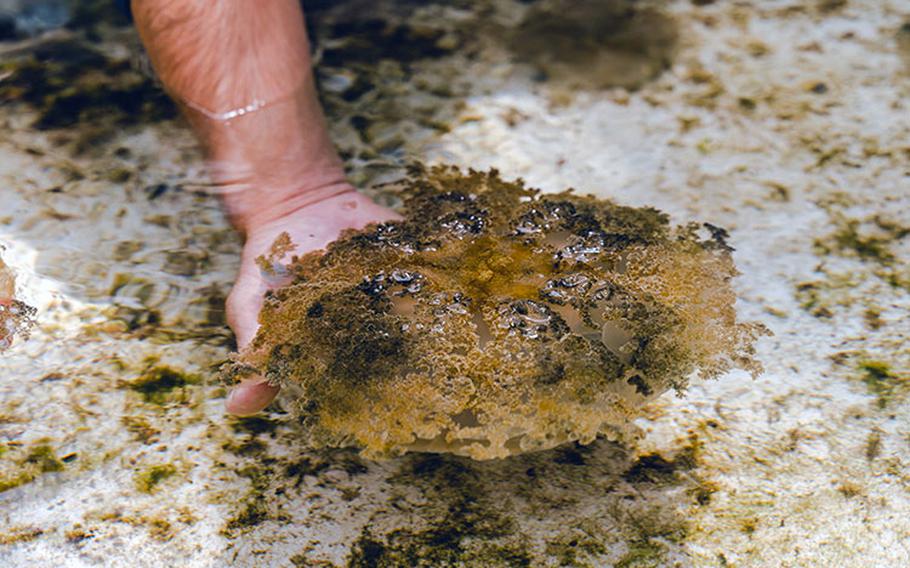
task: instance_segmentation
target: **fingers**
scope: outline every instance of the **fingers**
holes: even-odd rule
[[[244,380],[232,390],[226,402],[226,408],[229,413],[241,416],[254,414],[265,408],[277,395],[279,388],[271,385],[262,377],[252,377]]]
[[[260,279],[241,276],[231,291],[226,302],[226,314],[228,323],[234,332],[238,347],[242,349],[252,341],[258,328],[258,313],[261,308],[265,285]],[[269,385],[263,377],[252,377],[244,380],[233,388],[226,402],[226,408],[229,413],[241,416],[255,414],[267,406],[277,394],[278,388]]]
[[[275,239],[284,232],[291,234],[292,241],[297,247],[294,253],[305,253],[322,248],[337,237],[340,231],[347,228],[360,228],[373,221],[398,218],[397,214],[356,193],[352,193],[315,204],[295,216],[248,234],[241,261],[240,274],[226,301],[226,311],[227,321],[235,335],[238,349],[243,350],[253,341],[259,327],[258,318],[267,290],[286,285],[292,281],[290,274],[286,278],[274,277],[261,271],[255,259],[260,255],[268,256]],[[253,414],[265,408],[276,396],[279,387],[270,386],[262,377],[253,377],[243,381],[232,390],[226,402],[228,412],[239,415]],[[299,230],[294,227],[308,227]]]
[[[261,308],[266,287],[262,279],[240,277],[230,293],[226,302],[226,315],[228,324],[234,332],[237,342],[238,348],[242,349],[251,342],[258,328],[258,314]]]

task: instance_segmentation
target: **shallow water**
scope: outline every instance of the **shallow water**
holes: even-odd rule
[[[494,566],[900,566],[910,564],[910,443],[910,272],[910,199],[907,97],[910,85],[905,27],[910,9],[904,1],[790,2],[642,2],[653,8],[622,21],[676,40],[634,43],[645,56],[637,60],[611,20],[597,76],[639,60],[634,82],[591,81],[586,66],[552,66],[560,50],[540,62],[537,49],[517,50],[526,17],[559,2],[364,3],[314,4],[311,27],[321,49],[320,84],[331,128],[355,182],[381,198],[372,185],[394,178],[408,159],[491,167],[550,192],[571,186],[631,205],[657,205],[679,222],[698,218],[729,229],[741,275],[736,280],[741,318],[765,322],[775,333],[758,351],[768,371],[754,382],[737,373],[692,388],[685,398],[663,397],[648,407],[638,446],[622,448],[603,441],[481,464],[458,458],[414,455],[384,462],[367,462],[350,451],[308,452],[295,443],[300,434],[279,403],[261,418],[227,418],[214,372],[232,348],[220,305],[237,268],[240,243],[209,194],[195,141],[155,86],[132,69],[136,40],[129,27],[111,25],[104,3],[76,4],[93,18],[49,35],[4,37],[0,49],[0,252],[17,276],[17,297],[38,308],[38,327],[0,360],[0,564],[84,566],[441,565]],[[571,37],[551,42],[575,53]],[[137,106],[109,94],[129,92]],[[25,60],[34,75],[15,75]],[[608,3],[621,13],[633,3]]]

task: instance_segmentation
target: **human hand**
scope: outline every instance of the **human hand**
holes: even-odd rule
[[[300,256],[312,251],[323,249],[346,229],[359,229],[371,223],[400,218],[393,210],[376,204],[348,186],[338,193],[270,220],[251,224],[247,227],[246,238],[237,280],[226,302],[227,319],[236,336],[238,348],[242,349],[252,341],[259,326],[258,317],[266,291],[287,283],[263,273],[256,260],[259,256],[268,255],[275,240],[283,233],[287,233],[295,247],[291,254]],[[272,401],[278,392],[278,387],[270,385],[263,377],[251,377],[244,380],[232,390],[226,402],[227,411],[239,415],[248,415],[260,411]]]
[[[345,181],[343,167],[329,136],[317,95],[301,2],[224,2],[153,0],[132,0],[132,10],[139,32],[159,79],[179,104],[206,152],[212,182],[221,191],[221,198],[232,224],[246,236],[239,275],[227,302],[227,316],[241,350],[254,338],[265,291],[283,284],[261,274],[256,258],[268,254],[275,239],[284,232],[289,233],[297,255],[324,248],[346,228],[361,228],[370,223],[395,218],[395,213],[361,196]],[[230,413],[251,414],[263,409],[275,396],[277,389],[254,377],[235,387],[226,404]]]

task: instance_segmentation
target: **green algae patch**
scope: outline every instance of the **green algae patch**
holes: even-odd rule
[[[245,416],[243,417],[231,417],[229,423],[232,429],[236,435],[231,437],[222,445],[223,449],[238,456],[255,457],[264,455],[268,449],[268,445],[259,438],[263,436],[274,437],[279,424],[278,421],[260,416]]]
[[[531,566],[532,560],[529,552],[520,545],[506,546],[486,546],[470,552],[463,550],[458,546],[452,546],[459,534],[457,527],[443,527],[440,531],[426,534],[416,539],[405,531],[396,536],[396,542],[389,543],[372,538],[366,530],[355,542],[347,564],[351,568],[392,568],[402,566],[423,567],[473,565],[493,568],[522,567]]]
[[[14,527],[7,532],[3,533],[0,533],[0,545],[9,545],[33,541],[45,533],[45,530],[36,527],[26,526],[22,526],[18,527]]]
[[[135,415],[126,415],[121,418],[121,422],[134,437],[138,441],[146,445],[152,443],[162,432],[153,426],[146,417]]]
[[[697,441],[693,437],[693,442],[680,450],[671,458],[667,458],[657,453],[651,453],[640,456],[623,476],[625,480],[631,483],[652,483],[664,485],[677,483],[679,474],[697,467],[697,454],[698,450]]]
[[[270,486],[270,479],[274,474],[272,467],[257,465],[248,465],[237,472],[240,476],[248,478],[250,484],[250,488],[239,504],[240,506],[236,513],[228,520],[221,532],[226,536],[235,536],[263,522],[272,518],[271,511],[266,494]]]
[[[0,85],[0,101],[29,107],[37,114],[32,126],[39,130],[69,130],[59,134],[55,141],[68,147],[76,154],[100,147],[125,127],[174,118],[177,114],[176,107],[154,82],[133,69],[128,59],[112,59],[85,42],[75,39],[59,39],[38,42],[19,57],[0,63],[0,74],[5,78]]]
[[[136,380],[126,383],[126,387],[140,394],[146,402],[162,405],[179,399],[185,388],[194,385],[201,384],[201,377],[166,366],[154,366],[144,371]]]
[[[892,247],[910,234],[910,227],[890,220],[880,215],[876,215],[868,219],[849,218],[841,214],[835,214],[832,219],[837,229],[832,233],[815,241],[816,250],[821,254],[836,254],[844,256],[852,256],[864,261],[873,262],[887,266],[893,265],[897,259]]]
[[[870,334],[887,334],[891,312],[897,315],[899,310],[888,309],[900,305],[910,291],[910,269],[905,259],[910,241],[910,226],[900,221],[893,211],[867,212],[860,213],[857,204],[847,196],[839,195],[819,204],[828,214],[831,227],[827,232],[813,240],[813,249],[820,261],[816,267],[817,277],[795,284],[795,296],[802,309],[814,317],[834,323],[840,317],[850,315],[864,319]],[[890,343],[890,339],[883,339],[884,344]]]
[[[885,408],[894,399],[897,394],[910,390],[910,376],[900,375],[892,369],[890,365],[881,361],[865,360],[858,363],[858,369],[861,374],[861,379],[870,393],[876,395],[879,408]]]
[[[106,0],[84,0],[74,3],[70,7],[70,20],[65,24],[67,29],[80,31],[89,40],[95,42],[101,42],[101,32],[105,26],[122,27],[129,26],[131,22],[125,13],[117,5]]]
[[[62,471],[65,468],[63,462],[57,458],[55,450],[50,445],[40,445],[31,449],[31,450],[25,458],[24,463],[35,465],[41,473],[54,472]]]
[[[252,342],[222,372],[229,382],[255,373],[287,388],[312,446],[358,446],[371,458],[411,451],[440,451],[486,459],[545,449],[570,441],[591,442],[599,435],[622,439],[642,405],[669,390],[685,391],[689,377],[714,378],[736,367],[759,375],[761,367],[754,357],[754,341],[767,331],[761,324],[737,322],[731,278],[737,274],[723,228],[708,224],[671,225],[668,216],[652,208],[634,208],[567,192],[544,196],[520,182],[503,180],[495,171],[479,172],[440,166],[430,169],[413,167],[408,178],[386,190],[402,200],[404,219],[347,232],[325,250],[294,258],[288,268],[294,281],[267,295],[260,317],[261,328]],[[287,238],[277,241],[275,258],[289,251]]]
[[[249,456],[254,457],[263,455],[267,451],[268,447],[266,444],[256,439],[249,439],[251,440],[241,441],[227,442],[222,445],[223,450],[230,452],[239,456]]]
[[[389,60],[405,65],[424,59],[442,57],[450,54],[458,47],[462,39],[442,29],[417,28],[404,23],[395,23],[377,17],[337,23],[324,34],[333,38],[324,49],[320,63],[332,67],[368,65],[375,66],[378,61]],[[349,99],[358,97],[367,86],[354,84],[345,94]]]
[[[393,487],[406,488],[407,498],[390,502],[388,509],[379,511],[353,544],[346,566],[612,566],[623,557],[629,566],[645,566],[644,559],[656,560],[658,565],[672,565],[689,533],[685,517],[684,489],[691,484],[693,475],[673,476],[666,485],[645,480],[629,482],[621,474],[635,464],[619,445],[603,440],[592,446],[575,445],[543,452],[511,457],[497,462],[477,462],[457,456],[424,454],[414,455],[399,461],[399,473],[389,480]],[[683,446],[669,454],[685,463],[690,441],[682,440]],[[566,486],[578,487],[584,493],[567,495]],[[545,537],[545,550],[528,545]],[[590,500],[592,509],[577,506]]]
[[[498,567],[531,566],[531,558],[523,536],[518,533],[516,522],[498,509],[486,492],[481,476],[467,461],[447,456],[425,455],[403,466],[397,481],[416,485],[428,485],[431,498],[445,503],[445,512],[421,528],[401,528],[381,536],[373,533],[367,526],[353,544],[347,565],[356,568],[409,566],[422,567],[445,566],[483,566]]]
[[[173,539],[177,529],[172,521],[163,516],[157,516],[128,513],[115,509],[111,510],[90,512],[83,518],[87,520],[98,521],[104,523],[121,523],[146,530],[151,538],[160,542],[167,542]],[[67,538],[79,541],[96,536],[91,530],[83,529],[77,524],[66,534]],[[184,509],[175,520],[185,525],[195,523],[195,518]]]
[[[150,467],[138,473],[134,478],[134,483],[138,491],[145,493],[153,493],[163,481],[173,476],[177,473],[177,468],[172,464],[158,464]]]
[[[629,549],[618,561],[614,566],[617,568],[650,568],[661,566],[665,558],[666,547],[650,540],[643,539],[630,543]]]
[[[827,283],[814,281],[812,282],[803,282],[796,285],[796,296],[799,302],[801,308],[815,317],[822,319],[828,319],[833,317],[834,313],[831,307],[828,303],[824,291]]]
[[[260,416],[245,416],[243,417],[233,417],[231,420],[231,425],[234,430],[239,433],[246,433],[254,435],[263,434],[269,434],[274,433],[278,426],[278,422],[274,420]]]
[[[0,453],[0,493],[31,482],[43,474],[64,471],[65,463],[59,459],[53,447],[43,441],[31,446],[24,446],[16,444],[7,444],[1,447],[4,451]]]
[[[910,368],[904,352],[898,352],[890,357],[885,357],[880,353],[874,353],[864,350],[854,350],[835,353],[830,357],[834,364],[841,369],[844,374],[853,381],[862,385],[867,393],[875,397],[875,405],[880,409],[886,409],[897,403],[904,401],[910,392]]]
[[[901,257],[900,251],[910,234],[910,227],[880,213],[856,218],[845,213],[845,209],[851,205],[847,202],[821,204],[827,211],[835,230],[814,240],[814,251],[822,259],[833,256],[858,261],[862,267],[848,272],[836,272],[822,265],[819,270],[826,277],[814,281],[799,283],[796,288],[796,295],[803,309],[815,316],[824,319],[832,318],[839,308],[849,308],[857,303],[865,306],[867,312],[880,309],[873,303],[882,299],[873,297],[881,293],[863,290],[877,282],[886,284],[886,292],[902,293],[910,292],[910,271]],[[872,328],[881,327],[880,322],[875,323],[873,317]]]
[[[557,561],[559,566],[596,566],[593,560],[604,556],[609,552],[604,543],[584,533],[580,536],[569,534],[547,542],[546,549],[546,554]]]

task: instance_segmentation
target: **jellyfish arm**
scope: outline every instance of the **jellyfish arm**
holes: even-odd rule
[[[362,196],[347,182],[341,161],[327,133],[326,122],[317,97],[303,13],[298,0],[270,0],[263,2],[211,2],[207,0],[133,0],[131,5],[135,23],[159,80],[180,106],[204,148],[213,181],[232,224],[246,236],[239,274],[227,303],[228,319],[241,348],[251,340],[258,326],[258,315],[264,292],[278,283],[264,276],[255,260],[268,252],[275,238],[287,232],[299,254],[322,248],[346,228],[361,228],[370,222],[393,218],[395,214]],[[245,415],[262,409],[276,394],[277,388],[256,377],[245,380],[228,398],[228,410]]]

